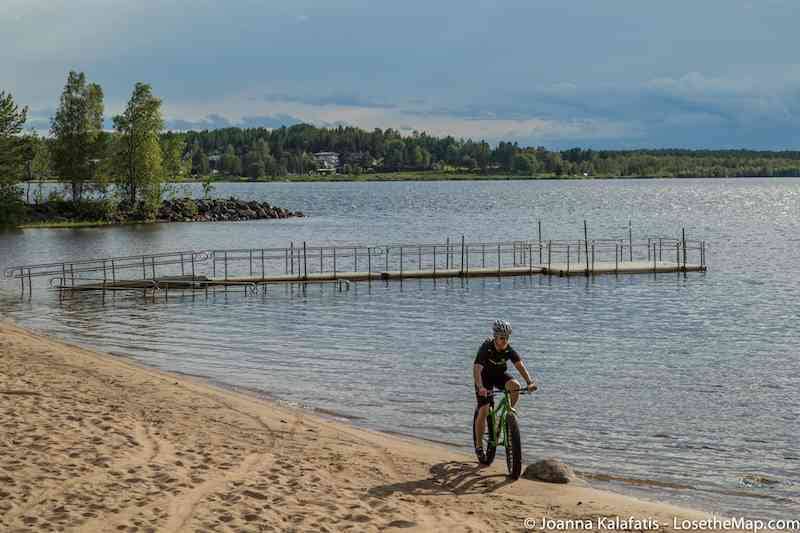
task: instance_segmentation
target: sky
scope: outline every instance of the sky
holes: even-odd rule
[[[351,125],[367,129],[391,127],[408,135],[415,130],[496,143],[503,140],[553,149],[703,148],[800,149],[800,7],[795,0],[672,0],[666,3],[647,0],[403,0],[227,0],[0,0],[0,89],[30,108],[28,128],[47,130],[69,70],[80,70],[104,89],[107,118],[121,112],[136,82],[147,82],[161,99],[167,126],[176,130],[227,127],[277,127],[306,122],[321,126]]]

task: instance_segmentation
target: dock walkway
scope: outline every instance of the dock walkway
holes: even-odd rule
[[[557,276],[699,272],[706,272],[706,242],[662,237],[653,237],[636,241],[630,239],[558,240],[526,240],[499,242],[468,242],[463,238],[455,241],[447,239],[445,243],[329,246],[290,245],[284,248],[268,248],[183,251],[147,255],[83,260],[11,267],[5,271],[5,278],[18,281],[22,293],[31,295],[37,279],[48,279],[50,288],[64,292],[129,290],[159,291],[181,290],[204,291],[242,287],[244,291],[257,292],[258,285],[308,283],[340,283],[419,279],[492,277],[546,275]]]

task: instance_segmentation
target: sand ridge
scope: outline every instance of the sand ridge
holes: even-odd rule
[[[524,531],[523,520],[528,517],[585,518],[632,515],[658,518],[664,525],[659,530],[671,530],[672,517],[703,518],[703,513],[639,500],[578,485],[558,486],[524,480],[509,482],[502,457],[489,469],[479,468],[468,454],[433,444],[381,434],[269,402],[214,387],[200,381],[140,367],[122,359],[80,348],[18,327],[6,321],[0,324],[0,531],[89,531],[130,532],[225,531],[248,532],[279,531]]]

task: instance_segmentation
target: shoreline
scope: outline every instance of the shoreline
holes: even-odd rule
[[[470,455],[430,441],[375,431],[293,407],[248,391],[235,390],[179,373],[167,373],[121,357],[73,346],[43,334],[24,330],[5,319],[0,321],[0,406],[5,415],[3,437],[11,453],[0,458],[0,529],[42,531],[64,528],[71,531],[122,530],[133,531],[190,531],[215,528],[243,531],[340,531],[349,527],[356,531],[523,530],[523,519],[594,520],[599,529],[598,517],[626,519],[631,516],[658,521],[661,531],[674,531],[673,519],[702,520],[711,514],[594,489],[582,482],[560,486],[526,480],[508,482],[502,459],[488,469],[478,468]]]

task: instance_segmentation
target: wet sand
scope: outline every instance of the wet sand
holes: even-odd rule
[[[540,527],[543,519],[591,521],[594,530],[607,530],[608,519],[659,521],[656,530],[672,531],[675,519],[707,519],[705,513],[592,489],[586,482],[558,485],[526,480],[508,481],[502,456],[489,468],[478,468],[472,456],[446,446],[374,432],[268,401],[211,386],[203,381],[142,367],[120,358],[83,349],[5,322],[0,324],[0,531],[104,531],[115,532],[229,531],[244,532],[279,531],[524,531],[526,517]]]

